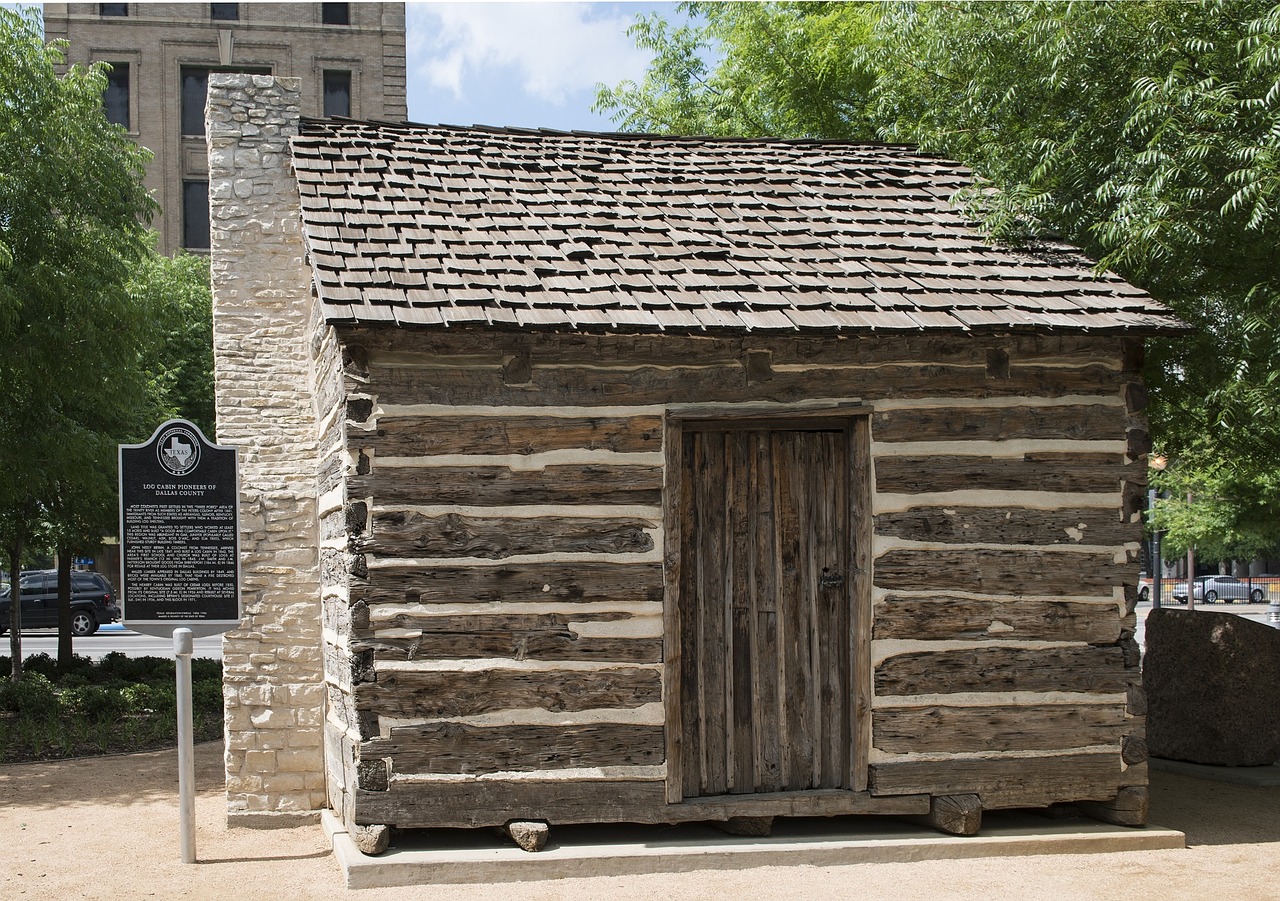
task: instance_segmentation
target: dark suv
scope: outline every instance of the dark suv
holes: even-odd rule
[[[86,636],[94,634],[101,624],[118,621],[120,612],[113,587],[105,577],[95,572],[72,572],[71,624],[73,636]],[[21,620],[23,629],[56,629],[58,625],[57,570],[24,571],[19,577],[19,592],[22,604]],[[11,587],[5,584],[0,590],[0,635],[6,634],[9,626]]]

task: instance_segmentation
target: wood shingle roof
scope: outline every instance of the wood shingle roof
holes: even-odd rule
[[[466,323],[521,328],[702,332],[707,331],[1030,330],[1159,333],[1183,328],[1168,310],[1114,274],[1094,275],[1088,260],[1070,250],[1038,255],[991,245],[953,204],[953,195],[972,178],[965,167],[903,147],[830,142],[643,136],[305,120],[292,145],[305,238],[319,299],[330,322],[438,327]]]

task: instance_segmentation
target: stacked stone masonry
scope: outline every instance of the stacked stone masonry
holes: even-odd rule
[[[240,629],[226,634],[224,648],[227,789],[230,821],[262,826],[277,818],[313,817],[325,802],[323,751],[324,694],[319,607],[318,517],[316,488],[317,428],[313,403],[314,365],[307,335],[312,313],[308,274],[297,216],[297,194],[288,157],[288,139],[297,130],[299,95],[297,80],[244,75],[212,76],[208,112],[208,145],[212,198],[212,280],[215,299],[214,336],[219,441],[240,449],[243,622]]]

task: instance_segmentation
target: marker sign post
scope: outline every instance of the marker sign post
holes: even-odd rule
[[[195,863],[194,818],[194,774],[191,687],[191,661],[194,637],[217,634],[237,628],[241,615],[239,584],[238,472],[236,448],[212,445],[193,423],[174,419],[160,426],[144,445],[119,445],[120,529],[122,567],[121,603],[125,627],[148,635],[173,635],[177,668],[181,850],[183,863]]]

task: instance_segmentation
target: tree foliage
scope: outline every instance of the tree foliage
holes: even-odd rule
[[[1045,236],[1064,238],[1164,302],[1195,328],[1190,336],[1149,341],[1146,374],[1154,402],[1149,412],[1156,443],[1198,498],[1188,524],[1200,516],[1219,535],[1280,534],[1280,484],[1268,476],[1280,468],[1280,69],[1280,5],[1253,0],[1123,3],[1039,2],[683,4],[689,23],[674,29],[655,17],[637,22],[632,36],[656,55],[643,83],[600,88],[596,104],[627,129],[906,142],[965,163],[975,171],[975,188],[963,198],[996,238],[1014,242]],[[1170,540],[1210,540],[1179,521]],[[1232,539],[1221,544],[1239,549],[1257,542]]]
[[[204,257],[180,252],[172,257],[153,255],[138,265],[128,289],[135,304],[144,309],[161,311],[159,342],[143,357],[143,367],[153,380],[152,389],[161,404],[162,419],[179,417],[194,423],[207,435],[215,435],[215,402],[213,386],[212,307],[209,260]]]
[[[17,571],[24,550],[42,527],[51,546],[79,549],[90,533],[102,534],[113,505],[115,442],[136,436],[154,416],[155,404],[139,352],[154,339],[159,312],[137,302],[126,289],[135,266],[153,252],[148,224],[156,206],[141,182],[149,155],[104,117],[101,97],[107,82],[101,65],[56,73],[63,60],[59,47],[43,43],[38,13],[0,10],[0,483],[0,528],[10,569]],[[10,605],[13,676],[21,675],[19,604]]]

